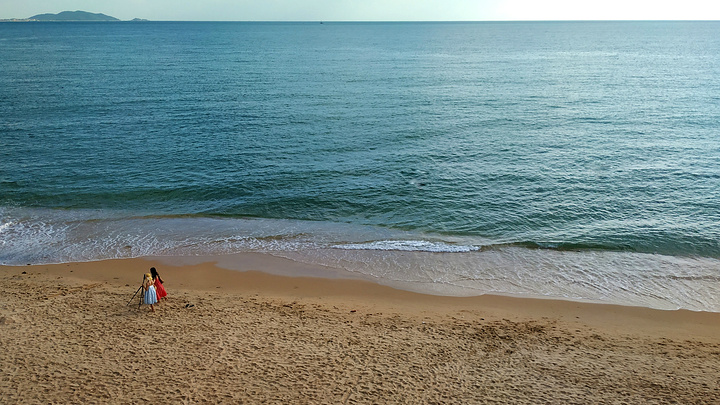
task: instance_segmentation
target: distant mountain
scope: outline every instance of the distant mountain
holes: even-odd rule
[[[64,11],[57,14],[45,13],[47,14],[40,14],[30,17],[29,20],[44,21],[120,21],[119,19],[99,13],[92,13],[81,11]]]

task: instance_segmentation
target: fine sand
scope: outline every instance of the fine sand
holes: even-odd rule
[[[214,403],[343,404],[399,403],[616,404],[720,404],[720,314],[659,310],[561,301],[487,296],[467,298],[438,297],[400,291],[359,280],[280,276],[283,266],[293,263],[254,254],[235,258],[262,272],[225,270],[208,263],[173,266],[161,261],[136,259],[46,266],[0,267],[0,403]],[[131,298],[151,265],[158,268],[170,296],[156,306],[154,314]]]

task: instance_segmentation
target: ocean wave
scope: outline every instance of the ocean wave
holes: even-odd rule
[[[463,253],[481,250],[481,247],[475,246],[460,245],[443,242],[438,242],[422,240],[383,240],[381,241],[374,241],[358,243],[337,244],[332,246],[332,248],[350,250],[367,250],[390,251],[427,252],[442,253]]]

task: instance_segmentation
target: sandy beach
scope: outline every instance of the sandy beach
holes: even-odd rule
[[[396,290],[366,281],[337,278],[295,277],[282,276],[285,261],[259,255],[246,255],[247,271],[226,270],[209,263],[173,266],[159,260],[142,259],[0,268],[0,403],[255,403],[360,404],[378,403],[639,404],[720,404],[720,314],[662,310],[550,300],[486,296],[467,298],[431,296]],[[170,296],[155,306],[155,313],[131,298],[151,265],[158,268]]]

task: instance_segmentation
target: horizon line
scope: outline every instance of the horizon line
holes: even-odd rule
[[[28,18],[0,18],[0,21],[35,22],[95,22],[99,23],[108,22],[207,22],[246,23],[473,23],[496,22],[720,22],[720,19],[515,19],[469,20],[324,20],[320,19],[314,20],[164,20],[148,19],[136,17],[137,18],[125,20],[121,19],[107,21],[97,20],[35,20]]]

